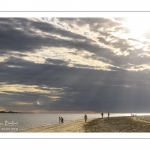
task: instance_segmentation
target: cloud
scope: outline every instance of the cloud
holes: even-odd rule
[[[117,21],[113,20],[115,19],[105,18],[73,18],[75,19],[69,18],[59,18],[59,20],[63,22],[67,22],[67,23],[72,25],[73,27],[73,24],[77,24],[79,26],[83,26],[88,25],[90,29],[90,30],[94,31],[98,31],[98,29],[103,28],[104,28],[104,26],[107,28],[115,27],[116,26],[121,25],[121,23]]]
[[[112,67],[119,67],[123,69],[129,69],[125,64],[129,63],[134,65],[136,65],[138,58],[143,59],[138,56],[140,47],[142,48],[143,44],[136,39],[130,38],[122,38],[113,34],[116,33],[123,29],[123,27],[121,23],[114,20],[115,19],[101,18],[92,18],[82,19],[81,18],[73,19],[61,18],[58,20],[67,23],[73,23],[79,28],[83,30],[82,27],[84,24],[88,24],[90,26],[89,31],[89,33],[95,34],[98,32],[98,26],[101,28],[109,28],[109,31],[101,30],[100,33],[104,34],[100,36],[94,37],[90,34],[88,37],[75,32],[72,28],[67,30],[62,27],[57,26],[54,21],[45,22],[38,19],[28,19],[22,18],[20,19],[10,18],[8,19],[1,19],[1,28],[0,32],[2,36],[0,40],[1,41],[0,50],[1,55],[12,55],[18,51],[18,55],[26,55],[26,60],[30,58],[30,60],[30,61],[35,59],[41,62],[47,62],[42,56],[31,58],[33,56],[41,51],[47,49],[47,52],[52,50],[61,55],[65,51],[63,50],[61,54],[59,49],[65,49],[66,53],[66,59],[68,55],[72,59],[74,55],[78,55],[84,51],[91,53],[91,57],[88,56],[94,63],[95,59],[100,62],[102,66],[96,65],[94,69],[108,69]],[[87,56],[82,56],[86,60],[79,65],[76,61],[70,62],[70,66],[83,66],[87,65],[92,66],[88,64],[90,63],[85,63],[86,61]],[[121,27],[117,32],[113,30],[114,27]],[[61,58],[58,60],[63,61],[68,63],[68,60],[64,60],[64,58]],[[138,65],[145,64],[144,59]],[[70,50],[74,50],[74,54],[69,52]],[[94,28],[96,31],[94,31],[90,28]],[[140,53],[143,54],[142,50]],[[48,59],[53,59],[51,58],[45,58]],[[131,63],[130,58],[133,62]],[[107,26],[104,25],[107,24]]]
[[[0,109],[9,111],[10,110],[36,112],[49,112],[72,111],[76,112],[83,111],[99,112],[103,111],[120,112],[149,111],[149,90],[150,86],[149,79],[149,66],[150,62],[149,55],[149,40],[144,38],[139,39],[131,36],[129,30],[122,25],[124,19],[120,18],[47,18],[0,18],[0,71]]]
[[[73,68],[62,66],[52,65],[48,65],[44,64],[42,65],[35,64],[28,66],[28,65],[20,70],[18,75],[18,68],[14,68],[11,74],[7,73],[7,76],[0,79],[2,80],[6,79],[7,83],[1,84],[1,90],[5,91],[5,93],[1,93],[1,106],[9,108],[12,108],[12,106],[18,110],[20,109],[25,111],[29,111],[41,109],[42,110],[52,111],[60,110],[64,111],[68,110],[69,111],[73,110],[75,111],[86,110],[95,111],[99,112],[103,110],[120,111],[120,108],[113,109],[114,107],[111,108],[112,105],[120,105],[120,103],[125,103],[126,99],[126,95],[128,95],[128,100],[127,105],[132,104],[136,99],[140,94],[145,95],[149,95],[148,89],[150,85],[147,84],[147,79],[150,77],[145,73],[141,73],[141,75],[131,72],[121,70],[116,72],[93,70],[91,69]],[[29,104],[33,103],[32,107],[25,107],[30,105],[25,105],[23,109],[21,106],[26,103]],[[144,98],[145,103],[148,103],[148,97]],[[16,78],[18,85],[13,83]],[[143,90],[141,89],[145,86],[148,88]],[[139,86],[142,83],[143,85],[139,90]],[[37,100],[39,100],[40,105],[37,105]],[[122,111],[126,111],[127,108],[123,109],[122,107]],[[142,76],[143,81],[140,81]],[[98,84],[99,81],[102,84]],[[13,101],[15,103],[9,103]]]

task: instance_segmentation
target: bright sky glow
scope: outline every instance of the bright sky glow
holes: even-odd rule
[[[130,31],[132,36],[133,35],[135,37],[140,37],[147,33],[148,32],[150,32],[150,22],[149,18],[145,17],[130,17],[132,18],[127,18],[127,20],[123,22],[124,26],[126,26]]]

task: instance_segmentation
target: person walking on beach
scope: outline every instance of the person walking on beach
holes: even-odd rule
[[[64,123],[64,120],[61,116],[61,122]]]
[[[108,111],[108,116],[109,118],[110,114]]]
[[[85,122],[86,124],[87,116],[87,115],[85,113],[84,120],[85,118]]]
[[[103,112],[101,114],[103,119]]]
[[[61,123],[61,117],[59,115],[59,123]]]

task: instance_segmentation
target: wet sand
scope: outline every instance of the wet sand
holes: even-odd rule
[[[86,123],[85,123],[83,119],[81,120],[72,121],[59,124],[57,124],[45,126],[29,129],[21,131],[19,132],[68,132],[72,133],[74,132],[78,133],[83,132],[150,132],[150,116],[137,116],[133,117],[118,117],[106,118],[88,119]],[[87,126],[87,128],[84,127]],[[146,126],[146,130],[145,128]]]

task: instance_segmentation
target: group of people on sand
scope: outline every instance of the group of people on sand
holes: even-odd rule
[[[101,114],[101,115],[103,119],[104,114],[103,111]],[[110,114],[108,111],[108,116],[109,118]]]
[[[61,117],[59,117],[59,123],[64,123],[64,119]],[[87,120],[87,118],[88,118],[86,114],[84,116],[85,124]],[[103,111],[101,114],[101,115],[103,119],[104,114]],[[108,116],[109,118],[110,114],[108,111]]]
[[[132,115],[133,117],[138,115],[134,114],[131,113],[131,117]]]
[[[64,123],[64,119],[61,117],[59,117],[59,123]]]
[[[86,124],[87,119],[87,115],[85,113],[84,118]],[[101,114],[101,115],[103,119],[104,114],[103,111]],[[108,116],[109,118],[110,114],[108,111]]]

